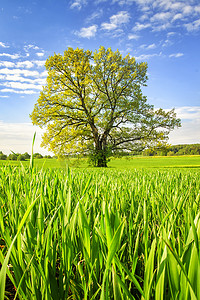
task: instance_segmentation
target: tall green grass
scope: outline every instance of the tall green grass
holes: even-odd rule
[[[15,299],[72,299],[159,299],[200,299],[200,251],[199,247],[200,233],[200,175],[196,170],[183,172],[174,170],[159,171],[147,170],[95,170],[43,169],[4,166],[0,168],[0,240],[1,247],[0,256],[1,268],[0,275],[1,299],[10,297],[8,286],[5,282],[6,272],[15,288]]]

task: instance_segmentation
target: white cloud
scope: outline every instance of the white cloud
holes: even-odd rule
[[[151,24],[149,23],[144,24],[136,22],[136,24],[133,28],[134,31],[140,31],[145,29],[151,27]]]
[[[145,12],[150,10],[152,7],[152,5],[154,1],[150,0],[127,0],[127,2],[132,3],[130,2],[135,2],[141,7],[142,11],[146,11]]]
[[[144,21],[149,19],[149,15],[146,13],[147,14],[142,14],[142,15],[139,19],[139,21],[144,22]]]
[[[194,9],[196,13],[200,13],[200,4],[198,7],[197,5]]]
[[[40,77],[47,77],[48,73],[46,70],[44,71],[41,73],[40,72]]]
[[[124,33],[124,31],[122,29],[118,28],[113,31],[112,32],[108,31],[107,30],[106,34],[109,35],[111,34],[111,38],[117,38],[121,37]]]
[[[172,21],[174,21],[183,19],[183,17],[184,17],[182,13],[179,13],[174,16],[173,17]]]
[[[17,68],[25,68],[29,69],[34,67],[35,64],[38,67],[44,67],[45,63],[45,60],[39,60],[27,61],[29,60],[25,61],[17,62],[16,63],[8,61],[0,61],[0,65],[1,67],[12,68],[16,67]]]
[[[46,61],[44,60],[35,60],[31,62],[35,64],[36,64],[37,67],[43,67],[44,66]]]
[[[86,22],[89,23],[94,21],[95,20],[99,18],[103,15],[103,9],[98,9],[98,11],[96,11],[89,16],[87,17]]]
[[[2,56],[8,57],[12,59],[17,59],[21,56],[18,54],[12,54],[4,53],[0,53],[0,56],[4,57]]]
[[[189,31],[196,31],[200,29],[200,22],[198,18],[200,11],[200,5],[194,0],[181,0],[177,1],[173,0],[127,0],[123,3],[133,3],[135,2],[144,13],[139,19],[142,22],[136,22],[133,28],[134,31],[138,31],[143,30],[148,28],[152,28],[152,31],[162,31],[167,29],[171,27],[185,27]],[[114,2],[118,2],[121,0],[117,0]]]
[[[0,61],[0,67],[0,85],[1,87],[0,92],[2,93],[29,94],[34,94],[39,92],[46,83],[47,71],[39,72],[35,70],[34,71],[34,67],[43,67],[45,62],[46,61],[40,60],[34,60],[32,61],[26,60],[24,61],[19,61],[15,62],[7,61]]]
[[[39,47],[31,44],[27,45],[24,47],[25,51],[29,49],[39,50]]]
[[[75,33],[80,37],[85,38],[90,38],[95,36],[96,35],[97,27],[99,26],[95,25],[91,25],[93,26],[90,26],[86,28],[85,27],[81,28],[82,29],[78,32]]]
[[[171,40],[167,39],[163,42],[162,47],[167,47],[173,45],[173,42]]]
[[[117,28],[117,25],[113,23],[107,23],[105,22],[101,24],[102,29],[107,30],[113,30]]]
[[[188,106],[186,107],[182,107],[176,108],[175,112],[177,113],[177,117],[181,119],[182,123],[182,127],[171,132],[169,136],[169,143],[174,144],[179,144],[200,143],[200,106],[196,106],[192,107]]]
[[[191,14],[192,12],[193,14],[193,7],[189,5],[187,5],[183,7],[183,13],[187,15]]]
[[[107,23],[105,22],[101,24],[102,29],[107,30],[113,30],[117,28],[119,26],[125,24],[129,22],[130,16],[128,12],[126,11],[120,11],[119,13],[110,17],[110,23]]]
[[[156,49],[154,48],[156,48],[156,44],[155,43],[148,45],[144,44],[139,47],[146,50]]]
[[[169,12],[159,12],[161,13],[157,13],[152,17],[149,19],[153,22],[158,21],[163,21],[161,22],[168,20],[172,17],[172,14]]]
[[[171,23],[173,17],[173,13],[168,11],[167,12],[163,11],[162,11],[155,14],[151,17],[150,18],[151,27],[153,28],[153,31],[158,31],[165,30],[173,25]]]
[[[0,69],[0,74],[9,75],[22,75],[26,77],[38,77],[40,75],[39,72],[34,70],[35,71],[30,70],[18,69],[14,69],[2,68],[4,69]],[[43,74],[42,72],[41,74]]]
[[[177,58],[181,57],[185,54],[181,53],[177,53],[169,55],[170,59],[172,57]]]
[[[153,25],[153,31],[160,31],[165,30],[171,27],[171,22],[166,22],[166,23],[157,25]]]
[[[130,17],[129,13],[125,11],[122,11],[117,14],[110,17],[110,22],[115,24],[118,25],[125,24],[129,22]]]
[[[28,57],[31,55],[29,54],[34,54],[38,56],[39,57],[43,57],[45,55],[45,51],[41,48],[39,48],[39,47],[35,45],[29,44],[30,45],[25,45],[24,48],[25,53],[26,51],[26,56]]]
[[[171,3],[173,2],[170,3],[169,1],[169,7],[168,7],[171,11],[175,11],[179,10],[180,11],[184,8],[185,4],[182,2],[177,2]]]
[[[34,145],[34,153],[38,152],[42,154],[43,155],[49,154],[49,152],[43,148],[40,147],[41,142],[42,140],[41,136],[44,132],[44,130],[43,130],[38,127],[33,126],[31,123],[6,123],[2,121],[0,121],[0,139],[1,143],[0,150],[1,151],[7,155],[11,153],[10,151],[12,151],[22,153],[26,152],[31,153],[32,143],[33,138],[35,131],[36,133],[36,139]]]
[[[7,93],[23,94],[30,94],[28,95],[39,93],[37,91],[31,90],[25,90],[21,91],[7,88],[8,89],[1,89],[0,92]]]
[[[6,46],[6,44],[2,42],[0,42],[0,47],[7,48],[9,48],[9,46]]]
[[[75,0],[71,3],[70,8],[74,9],[72,8],[77,8],[79,11],[82,7],[83,6],[87,4],[87,1],[85,0]]]
[[[168,32],[167,35],[167,37],[170,37],[176,35],[176,32]]]
[[[97,4],[103,3],[109,1],[107,0],[94,0],[94,3]]]
[[[154,0],[156,1],[152,1],[153,8],[155,8],[163,10],[177,10],[182,8],[184,4],[181,3],[177,1],[177,2],[172,1],[174,0]]]
[[[136,40],[140,38],[140,36],[136,34],[129,34],[128,37],[129,40],[133,40],[132,39]]]
[[[182,119],[183,120],[193,120],[195,119],[200,121],[200,106],[183,106],[185,107],[180,107],[176,108],[177,117]],[[200,139],[200,136],[199,137]]]
[[[11,68],[15,67],[15,63],[7,61],[0,61],[0,66],[2,67]]]
[[[28,69],[33,67],[35,65],[30,61],[23,61],[21,62],[17,62],[16,67],[19,68],[28,68]]]
[[[161,56],[162,53],[156,54],[158,53],[153,53],[155,54],[142,54],[138,56],[135,56],[136,61],[137,60],[144,61],[151,59],[151,58]]]
[[[35,54],[39,57],[43,57],[44,56],[44,52],[39,52]]]
[[[9,81],[11,82],[5,82],[3,85],[3,86],[14,89],[29,90],[33,89],[40,90],[42,89],[42,85],[32,84],[34,83],[27,83],[15,82]]]
[[[33,84],[37,83],[43,85],[46,83],[46,79],[44,78],[40,78],[32,79],[20,76],[15,74],[16,75],[0,75],[0,79],[5,81],[9,81],[24,82],[28,82]]]
[[[156,48],[156,44],[154,43],[152,44],[151,44],[148,46],[147,47],[148,51],[150,49],[155,49]]]
[[[187,31],[191,32],[189,31],[196,31],[200,29],[200,19],[199,19],[195,21],[190,23],[185,24],[185,26],[187,30]]]

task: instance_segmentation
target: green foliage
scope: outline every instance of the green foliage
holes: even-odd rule
[[[163,156],[172,156],[177,155],[175,156],[184,155],[200,155],[200,144],[191,144],[173,145],[167,145],[167,144],[165,145],[154,147],[149,148],[143,151],[143,155],[146,156],[156,156],[154,155]]]
[[[0,160],[11,160],[16,161],[16,160],[20,161],[24,161],[28,159],[30,159],[30,155],[26,152],[23,154],[17,153],[13,153],[15,152],[11,151],[12,153],[7,156],[8,155],[3,154],[2,150],[1,152],[0,150]]]
[[[44,158],[51,159],[52,158],[51,155],[45,155]]]
[[[25,159],[24,155],[20,154],[17,156],[17,160],[21,161],[25,161]]]
[[[128,152],[140,149],[144,149],[147,145],[160,143],[166,140],[170,131],[180,124],[180,120],[176,118],[174,110],[166,112],[161,109],[155,110],[153,106],[148,104],[146,98],[142,94],[141,87],[146,85],[147,77],[147,64],[143,62],[137,63],[134,57],[127,55],[124,58],[118,50],[114,52],[109,48],[100,47],[98,51],[92,52],[88,50],[68,48],[63,55],[55,54],[46,61],[46,67],[48,74],[47,81],[31,115],[32,123],[46,128],[46,132],[43,136],[42,146],[46,147],[58,156],[90,153],[91,146],[95,146],[95,151],[92,151],[91,156],[97,155],[96,159],[91,160],[99,166],[106,167],[106,155],[108,146],[114,152],[119,151],[124,152]]]
[[[31,155],[29,153],[25,152],[26,153],[22,154],[25,160],[26,160],[30,159]]]
[[[10,160],[17,160],[17,154],[12,153],[8,155],[7,159]]]
[[[200,144],[185,144],[181,145],[177,145],[171,146],[169,150],[175,154],[173,155],[200,155]]]
[[[190,169],[186,171],[170,170],[124,170],[102,169],[77,170],[63,169],[42,169],[2,166],[0,172],[0,262],[2,267],[0,273],[0,291],[2,300],[7,294],[9,288],[5,282],[6,273],[15,288],[9,298],[33,300],[40,299],[136,299],[199,299],[200,293],[199,279],[200,273],[200,255],[199,251],[200,229],[200,215],[199,211],[200,199],[200,174],[198,170]]]
[[[7,155],[5,155],[1,150],[0,153],[0,160],[6,160],[7,159]]]
[[[93,147],[94,148],[90,148],[90,151],[88,156],[88,160],[89,166],[100,167],[107,167],[107,163],[110,161],[110,156],[112,155],[112,151],[111,148],[107,147],[105,148],[107,149],[99,150],[98,150]]]
[[[33,157],[37,159],[42,159],[44,157],[39,153],[35,153],[34,152]]]

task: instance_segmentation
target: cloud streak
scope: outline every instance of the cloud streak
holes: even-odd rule
[[[200,6],[197,2],[188,0],[183,1],[163,0],[128,0],[123,3],[130,4],[136,3],[145,14],[143,14],[141,19],[147,23],[140,22],[136,22],[132,29],[135,31],[139,31],[144,30],[149,28],[154,31],[159,31],[164,30],[171,27],[176,27],[178,26],[184,28],[189,32],[196,31],[200,30]]]
[[[80,10],[81,8],[87,4],[87,1],[85,0],[75,0],[71,2],[70,8],[72,9],[76,9]]]
[[[80,28],[82,29],[80,31],[75,33],[77,35],[82,38],[86,38],[90,39],[91,37],[95,37],[97,30],[98,26],[96,25],[92,25],[92,26]]]
[[[20,58],[20,55],[18,54],[14,54],[4,53],[0,53],[0,57],[8,57],[15,60],[16,59]]]
[[[1,98],[4,98],[12,93],[15,94],[34,94],[39,92],[42,88],[46,81],[47,73],[44,69],[45,60],[39,59],[39,58],[44,56],[45,52],[37,46],[30,44],[24,47],[26,59],[23,61],[24,55],[4,53],[0,53],[0,94]],[[27,58],[31,55],[35,55],[38,59],[32,59],[28,60]],[[1,57],[3,58],[1,61]],[[8,93],[8,95],[4,94]]]
[[[0,42],[0,43],[0,47],[4,48],[8,48],[10,47],[5,44],[6,43]]]
[[[169,55],[170,58],[175,57],[173,58],[178,58],[183,56],[185,54],[181,53],[176,53]]]
[[[130,16],[128,12],[126,11],[120,11],[120,12],[116,14],[111,16],[110,18],[110,22],[109,23],[105,22],[101,24],[101,28],[105,30],[112,30],[116,29],[122,25],[127,24],[129,22],[130,18]]]

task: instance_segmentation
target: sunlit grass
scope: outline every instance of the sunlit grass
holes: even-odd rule
[[[196,168],[200,168],[200,156],[185,156],[163,157],[142,157],[126,156],[128,157],[116,158],[112,157],[108,164],[108,168],[120,169],[151,168],[155,169],[156,168]],[[61,160],[63,159],[48,159],[35,159],[34,162],[36,167],[43,168],[58,168],[65,169],[68,165],[72,168],[84,168],[82,169],[88,168],[88,163],[87,158],[81,158],[77,159],[77,158]],[[15,161],[4,161],[0,161],[0,166],[5,165],[20,166],[21,164],[28,167],[30,163],[27,161],[23,162]]]
[[[134,170],[96,169],[49,169],[2,166],[0,170],[0,242],[1,246],[0,259],[2,266],[0,273],[1,296],[5,294],[9,299],[8,290],[4,289],[5,275],[6,271],[16,290],[15,295],[21,299],[151,299],[200,299],[200,254],[199,250],[200,228],[199,210],[200,204],[200,175],[198,171],[188,169],[184,171],[172,169],[167,170],[139,169]]]

